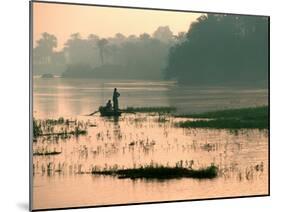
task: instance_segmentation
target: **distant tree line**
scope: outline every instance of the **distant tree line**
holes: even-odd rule
[[[262,81],[267,82],[268,72],[268,19],[265,17],[232,15],[216,15],[211,14],[207,15],[203,15],[196,20],[191,26],[186,34],[183,42],[177,44],[170,48],[167,66],[165,70],[166,79],[176,79],[183,84],[207,84],[218,83],[241,82],[254,83],[258,81]]]
[[[163,71],[166,66],[167,58],[170,47],[184,38],[184,32],[180,33],[175,37],[168,26],[159,26],[152,35],[145,33],[138,36],[132,35],[127,37],[118,32],[114,37],[102,38],[94,34],[90,34],[85,40],[79,33],[72,34],[65,44],[63,49],[59,51],[55,51],[57,44],[57,38],[53,35],[47,33],[43,33],[41,38],[37,42],[33,52],[34,57],[34,73],[37,74],[51,73],[67,77],[86,78],[90,77],[97,78],[111,78],[155,79],[160,79],[164,77]]]

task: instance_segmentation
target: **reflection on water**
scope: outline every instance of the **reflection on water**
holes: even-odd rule
[[[59,78],[51,79],[34,78],[34,108],[36,117],[64,116],[62,115],[73,116],[87,114],[95,110],[101,105],[105,104],[108,99],[112,98],[112,91],[116,86],[121,94],[120,101],[120,107],[135,106],[141,107],[150,106],[176,106],[180,112],[193,112],[208,111],[217,109],[243,107],[259,105],[267,105],[268,90],[259,88],[231,86],[231,87],[209,87],[179,86],[174,81],[162,81],[158,82],[144,81],[117,81],[113,82],[108,80],[95,80],[63,79]]]
[[[49,156],[33,156],[34,172],[34,208],[47,208],[129,203],[217,197],[268,194],[268,165],[268,132],[264,130],[241,130],[233,132],[226,130],[186,129],[175,128],[173,124],[181,119],[167,116],[164,121],[155,114],[124,114],[117,119],[100,117],[97,115],[90,117],[82,115],[93,111],[111,97],[113,88],[118,87],[121,94],[120,106],[167,106],[174,102],[177,107],[183,106],[194,111],[206,110],[229,106],[233,95],[239,96],[237,105],[242,106],[261,105],[266,103],[267,95],[265,90],[243,89],[239,92],[218,88],[208,89],[204,88],[200,89],[188,88],[176,92],[179,88],[172,82],[120,82],[116,83],[87,80],[64,80],[60,79],[50,80],[35,79],[34,88],[34,114],[35,118],[63,117],[75,119],[92,124],[87,126],[88,135],[68,138],[39,138],[33,145],[34,151],[42,149],[56,150],[61,151],[61,154]],[[86,173],[93,169],[106,169],[112,167],[136,167],[146,164],[157,164],[173,166],[180,161],[187,167],[201,168],[214,163],[220,168],[219,177],[212,180],[182,179],[157,181],[120,179],[109,176],[95,176]],[[209,95],[209,99],[203,98]],[[213,104],[218,101],[217,105]]]

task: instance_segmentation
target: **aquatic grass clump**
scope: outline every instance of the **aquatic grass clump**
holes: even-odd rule
[[[48,133],[38,135],[40,136],[49,136],[54,135],[59,136],[74,135],[76,136],[81,135],[85,135],[88,133],[86,132],[88,131],[77,128],[74,128],[76,129],[73,131],[68,131],[70,132],[65,131],[56,133]]]
[[[33,156],[43,156],[56,155],[60,154],[63,152],[53,151],[47,151],[43,152],[35,151],[37,152],[33,152]]]
[[[72,131],[68,132],[65,133],[76,136],[82,135],[86,135],[87,134],[87,130],[81,129],[78,127],[74,127],[76,128]]]
[[[169,113],[177,111],[175,107],[128,107],[122,111],[127,112],[131,112],[148,113],[152,112],[165,113]]]
[[[179,114],[174,116],[177,117],[196,118],[207,118],[211,119],[226,118],[234,118],[238,119],[251,120],[264,119],[268,118],[268,110],[269,110],[268,106],[261,106],[259,107],[240,108],[238,109],[229,109],[213,111],[200,113],[194,114]]]
[[[134,179],[167,179],[186,178],[209,179],[211,179],[217,177],[218,173],[218,168],[214,165],[209,166],[209,167],[196,170],[187,168],[179,167],[175,167],[153,166],[149,166],[137,168],[123,169],[113,170],[115,169],[109,170],[100,170],[102,171],[94,170],[93,169],[92,174],[99,175],[105,175],[116,176],[121,179],[127,179],[125,178]]]
[[[246,108],[236,109],[231,109],[219,111],[207,112],[199,114],[192,114],[178,115],[175,117],[201,118],[207,118],[208,120],[183,121],[175,124],[175,126],[185,128],[205,128],[228,129],[268,129],[268,106],[263,106],[261,107]]]
[[[33,138],[37,138],[39,135],[43,133],[42,128],[41,130],[41,125],[38,121],[33,118]]]
[[[63,119],[65,118],[61,117],[57,119],[48,119],[44,120],[44,123],[47,125],[58,125],[67,123],[70,121],[67,119]]]
[[[86,135],[87,133],[87,127],[91,124],[88,122],[86,122],[74,120],[65,119],[62,117],[58,118],[60,119],[53,119],[37,120],[33,118],[33,137],[35,142],[37,137],[48,136],[48,138],[51,138],[51,136],[59,137],[59,135],[62,139],[69,138],[72,134],[73,136]]]
[[[213,120],[201,120],[191,121],[187,121],[176,123],[177,128],[178,127],[187,128],[205,128],[224,129],[267,129],[268,127],[268,123],[267,121],[257,120],[249,120],[229,119],[215,119]]]

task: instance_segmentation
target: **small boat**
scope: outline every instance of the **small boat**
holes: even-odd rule
[[[99,107],[99,111],[101,115],[102,116],[110,117],[112,116],[116,116],[114,117],[118,116],[121,116],[122,112],[120,111],[115,112],[114,110],[109,110],[105,107],[101,106]]]
[[[54,75],[49,73],[44,73],[46,74],[42,74],[41,77],[42,78],[47,79],[54,78]]]

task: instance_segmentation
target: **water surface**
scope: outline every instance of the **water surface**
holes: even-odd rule
[[[87,125],[88,132],[86,136],[73,137],[66,139],[39,138],[33,145],[33,151],[44,149],[61,151],[61,154],[53,156],[33,156],[34,172],[33,187],[34,209],[48,208],[86,206],[174,200],[268,194],[268,132],[264,130],[241,130],[237,131],[206,129],[183,129],[174,127],[174,123],[183,119],[168,116],[164,117],[154,114],[124,114],[118,119],[104,118],[97,115],[89,117],[84,115],[92,112],[111,98],[113,90],[116,86],[121,94],[120,101],[120,107],[133,106],[176,106],[180,112],[199,112],[227,108],[263,105],[267,104],[267,89],[239,87],[180,87],[175,82],[131,81],[87,80],[46,79],[35,78],[34,83],[34,117],[41,119],[62,117],[80,121],[91,125]],[[97,176],[85,173],[93,168],[104,169],[112,167],[126,168],[152,164],[174,166],[180,161],[186,167],[200,168],[208,166],[213,163],[219,167],[219,177],[211,180],[186,179],[164,180],[142,180],[120,179],[110,176]],[[53,171],[49,173],[45,170],[50,163]]]

